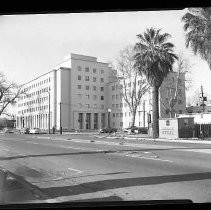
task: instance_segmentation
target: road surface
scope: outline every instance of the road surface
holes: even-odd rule
[[[50,139],[41,135],[2,134],[0,137],[0,166],[10,172],[20,184],[16,184],[12,187],[6,187],[1,191],[5,193],[2,199],[4,203],[21,202],[52,202],[75,201],[93,201],[108,200],[112,201],[129,200],[146,200],[191,199],[194,203],[211,202],[211,145],[202,144],[174,143],[145,141],[126,143],[121,144],[121,140],[115,139],[97,138],[91,135],[70,135],[69,140],[58,138]],[[22,190],[22,196],[20,196],[20,190]]]

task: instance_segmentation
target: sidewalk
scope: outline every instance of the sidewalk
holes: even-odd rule
[[[137,135],[119,134],[114,135],[112,134],[102,134],[104,135],[95,132],[91,133],[77,133],[73,132],[75,133],[67,133],[60,135],[61,134],[56,134],[40,136],[35,136],[35,138],[53,139],[62,140],[69,140],[73,137],[71,136],[76,134],[78,135],[82,134],[89,135],[98,139],[101,139],[106,138],[107,140],[111,139],[126,140],[130,141],[132,143],[134,140],[137,143],[141,141],[146,141],[163,142],[167,142],[186,143],[205,144],[211,144],[211,138],[204,139],[202,140],[197,138],[183,139],[172,139],[158,138],[154,139],[146,135]]]

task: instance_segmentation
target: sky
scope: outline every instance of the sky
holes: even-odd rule
[[[195,97],[195,91],[203,85],[205,95],[211,100],[211,71],[208,67],[207,63],[202,60],[199,56],[194,56],[191,49],[186,49],[185,44],[185,34],[181,17],[185,14],[186,10],[169,10],[165,11],[142,11],[120,12],[71,13],[53,14],[10,15],[0,16],[0,71],[4,73],[8,80],[21,84],[25,83],[51,70],[57,64],[62,62],[67,54],[74,53],[98,57],[98,61],[105,62],[113,62],[119,56],[119,51],[129,45],[134,45],[138,40],[136,35],[144,32],[149,27],[161,28],[163,33],[167,33],[171,34],[170,40],[175,46],[175,53],[182,52],[189,60],[190,64],[193,64],[191,71],[192,86],[187,92],[187,96],[188,100]]]

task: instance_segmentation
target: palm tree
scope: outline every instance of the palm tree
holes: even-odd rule
[[[146,30],[143,34],[139,34],[137,35],[139,42],[135,44],[135,48],[136,52],[135,57],[135,65],[138,69],[140,73],[145,75],[149,83],[152,88],[152,101],[153,111],[152,115],[153,119],[153,138],[158,138],[159,134],[159,127],[158,123],[159,115],[159,103],[158,105],[159,97],[159,88],[165,78],[169,72],[173,70],[173,64],[177,56],[173,53],[173,49],[174,45],[167,41],[171,34],[166,33],[162,34],[160,33],[161,29],[150,28]]]
[[[186,33],[186,48],[191,47],[195,55],[199,54],[203,60],[204,60],[208,63],[210,70],[211,68],[211,8],[189,8],[187,13],[182,17],[182,21],[184,22],[184,29]]]

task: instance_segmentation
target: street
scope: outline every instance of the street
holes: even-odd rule
[[[79,201],[93,201],[108,200],[112,201],[129,200],[149,200],[190,199],[194,202],[211,202],[211,144],[201,144],[158,142],[144,140],[139,142],[131,141],[123,142],[119,139],[109,139],[102,136],[100,139],[93,135],[71,135],[67,138],[61,138],[59,135],[52,139],[42,135],[0,134],[0,166],[13,174],[22,183],[22,187],[16,184],[11,188],[3,188],[5,193],[2,200],[6,203],[19,202],[48,202]],[[27,189],[31,192],[34,191],[35,198],[23,195],[27,194],[27,190],[23,191],[21,196],[17,197],[18,192],[14,194],[15,190],[22,189]]]

